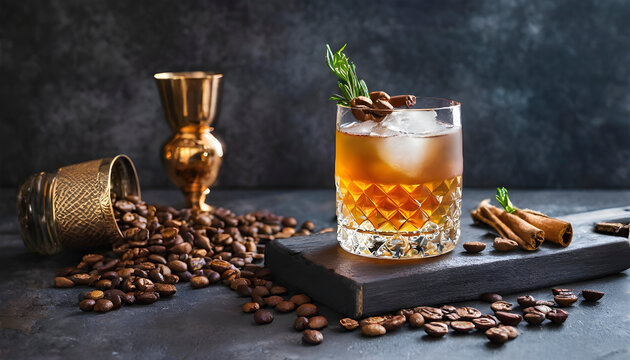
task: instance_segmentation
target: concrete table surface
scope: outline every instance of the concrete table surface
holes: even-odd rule
[[[295,314],[276,314],[274,322],[264,326],[254,324],[251,315],[242,313],[240,307],[244,300],[222,285],[192,291],[188,284],[179,284],[176,296],[148,306],[124,306],[119,310],[104,314],[82,313],[77,306],[77,296],[85,288],[55,289],[50,286],[58,269],[79,262],[80,253],[64,253],[50,258],[30,254],[22,244],[15,215],[15,189],[0,190],[0,359],[117,359],[193,359],[198,358],[221,359],[306,359],[459,358],[562,359],[630,359],[630,271],[591,281],[560,285],[578,290],[590,288],[606,291],[605,297],[596,305],[579,302],[569,309],[570,317],[563,326],[532,326],[522,323],[518,326],[520,337],[502,346],[491,345],[482,334],[455,335],[451,333],[442,339],[428,338],[422,330],[403,329],[379,338],[363,339],[359,332],[345,333],[335,327],[340,317],[329,309],[322,309],[332,326],[323,330],[325,342],[317,347],[301,345],[301,334],[291,329]],[[280,215],[293,215],[300,221],[313,220],[318,228],[334,225],[334,190],[217,190],[208,197],[212,205],[228,207],[237,213],[266,208]],[[514,190],[509,194],[517,206],[534,208],[554,216],[626,205],[630,204],[630,191],[552,191]],[[143,197],[147,202],[182,206],[179,192],[168,190],[143,191]],[[493,190],[464,189],[464,217],[483,198],[493,196]],[[486,313],[490,312],[488,304],[473,301],[454,305],[474,306]],[[550,288],[529,292],[537,298],[551,299]],[[514,302],[517,294],[505,295],[506,300]],[[461,251],[461,243],[455,251]]]

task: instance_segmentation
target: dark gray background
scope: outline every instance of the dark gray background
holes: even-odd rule
[[[630,1],[533,1],[529,0],[435,1],[7,1],[0,1],[0,165],[0,186],[15,186],[31,173],[89,159],[126,152],[137,164],[143,188],[171,186],[160,165],[159,148],[170,137],[152,75],[161,71],[204,69],[226,73],[222,111],[216,132],[228,147],[219,182],[222,187],[327,187],[333,185],[334,131],[335,106],[326,98],[336,90],[335,81],[324,64],[324,45],[329,42],[335,49],[348,42],[347,52],[370,88],[402,93],[453,98],[463,102],[465,185],[475,187],[505,185],[511,187],[627,187],[630,183]]]

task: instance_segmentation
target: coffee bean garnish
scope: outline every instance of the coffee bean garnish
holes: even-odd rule
[[[476,329],[484,331],[490,328],[494,327],[498,325],[498,320],[496,320],[493,316],[487,315],[482,315],[481,317],[471,320],[474,325]]]
[[[578,300],[577,296],[573,294],[566,294],[562,293],[554,296],[554,299],[557,304],[562,307],[566,307],[570,306]]]
[[[597,301],[601,299],[604,295],[604,292],[593,290],[582,290],[582,295],[586,301]]]
[[[480,311],[474,308],[470,307],[459,307],[461,308],[457,308],[457,313],[461,319],[471,320],[477,318],[478,318],[482,315]]]
[[[481,242],[476,241],[474,242],[465,242],[463,245],[464,249],[469,253],[478,253],[482,251],[486,248],[485,244]]]
[[[515,327],[507,325],[500,325],[499,328],[507,332],[509,340],[510,339],[515,339],[519,335],[518,331]]]
[[[545,320],[546,316],[544,313],[536,311],[531,311],[526,313],[525,313],[523,317],[526,322],[533,325],[538,325],[542,323]]]
[[[447,334],[448,332],[448,325],[443,322],[439,322],[435,321],[437,322],[430,322],[425,324],[424,327],[425,331],[429,336],[434,337],[441,337]]]
[[[358,328],[359,327],[359,323],[355,320],[350,318],[344,318],[340,320],[339,325],[343,328],[348,331],[352,331]]]
[[[303,341],[308,344],[314,345],[318,345],[322,343],[324,339],[323,334],[320,332],[316,330],[305,330],[302,337]]]
[[[502,324],[514,326],[518,325],[521,321],[522,320],[522,316],[518,314],[509,312],[502,311],[496,311],[495,315]]]
[[[536,300],[530,295],[525,295],[523,296],[519,296],[517,299],[518,304],[523,308],[535,306],[536,304]]]
[[[502,328],[497,327],[493,327],[485,331],[485,334],[488,339],[492,342],[498,344],[502,344],[508,341],[509,339],[509,335],[507,331]]]
[[[556,324],[561,324],[565,322],[568,317],[568,313],[564,310],[560,309],[554,309],[547,313],[546,314],[546,318]]]
[[[497,251],[504,252],[515,250],[518,246],[518,244],[516,241],[508,239],[498,237],[494,239],[493,246]]]

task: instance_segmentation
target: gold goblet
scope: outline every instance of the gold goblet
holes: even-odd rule
[[[206,212],[212,209],[205,202],[206,195],[210,192],[209,188],[216,180],[223,156],[223,147],[220,141],[211,134],[212,125],[218,114],[222,88],[222,74],[211,72],[195,71],[197,72],[175,72],[159,73],[154,75],[165,111],[167,120],[176,134],[162,147],[162,161],[169,177],[184,193],[187,207],[197,207]]]

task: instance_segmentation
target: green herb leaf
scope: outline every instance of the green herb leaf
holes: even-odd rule
[[[369,96],[369,92],[365,82],[357,77],[355,65],[349,61],[348,57],[342,52],[348,44],[346,44],[334,54],[328,44],[326,46],[326,62],[328,67],[331,71],[338,79],[338,85],[341,95],[334,94],[329,100],[333,100],[342,105],[349,106],[352,99],[358,96]]]
[[[497,188],[497,195],[495,196],[498,202],[502,205],[506,212],[511,213],[515,212],[517,209],[514,207],[509,198],[507,189],[504,187],[500,187],[502,188]]]

